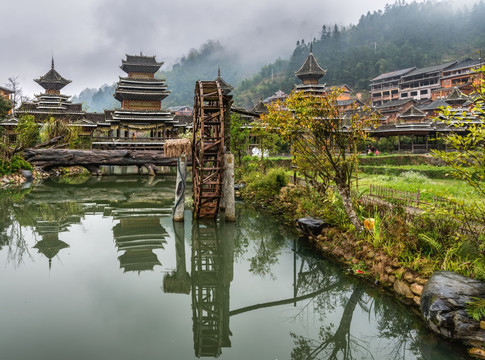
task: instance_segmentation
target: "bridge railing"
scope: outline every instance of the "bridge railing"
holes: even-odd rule
[[[135,143],[140,142],[163,142],[167,140],[173,139],[174,138],[162,137],[120,137],[120,138],[109,136],[94,136],[92,139],[93,142],[131,142]]]

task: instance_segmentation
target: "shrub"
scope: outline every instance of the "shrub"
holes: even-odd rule
[[[287,185],[288,181],[288,177],[284,169],[278,168],[270,169],[266,175],[255,169],[245,176],[243,180],[246,184],[244,192],[252,197],[257,201],[273,199],[275,195],[278,195],[281,188]]]
[[[31,164],[29,163],[18,154],[17,154],[12,157],[12,158],[10,162],[5,160],[0,160],[0,175],[7,175],[12,174],[22,169],[31,170],[33,169]]]

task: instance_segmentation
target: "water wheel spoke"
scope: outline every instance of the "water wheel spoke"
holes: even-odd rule
[[[223,167],[222,163],[224,148],[224,118],[225,106],[220,85],[217,81],[198,81],[196,85],[194,98],[193,151],[193,167],[192,165],[193,177],[194,211],[197,217],[215,217],[218,212],[223,189],[222,182]]]

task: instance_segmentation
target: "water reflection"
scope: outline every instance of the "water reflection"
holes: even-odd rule
[[[315,296],[311,300],[312,310],[322,323],[314,337],[291,332],[294,344],[290,358],[295,360],[326,359],[407,359],[411,358],[424,359],[468,359],[466,352],[456,344],[442,341],[423,327],[418,315],[404,305],[396,301],[390,301],[389,297],[380,289],[374,288],[347,276],[339,267],[324,264],[310,254],[303,252],[301,266],[298,276],[298,291],[314,291]],[[324,320],[333,313],[339,314],[331,323]],[[322,287],[326,290],[320,293],[317,289]]]
[[[173,222],[173,226],[175,241],[175,246],[176,252],[175,256],[176,260],[176,270],[170,273],[165,273],[163,280],[163,292],[168,293],[189,294],[191,286],[191,279],[189,274],[186,269],[185,250],[185,230],[183,222]]]
[[[168,351],[172,358],[206,357],[234,359],[257,358],[276,358],[275,351],[280,352],[279,358],[306,359],[466,359],[463,350],[430,334],[417,316],[382,292],[350,276],[338,266],[315,257],[285,229],[260,212],[239,207],[235,224],[222,221],[190,221],[189,215],[185,224],[171,222],[174,179],[169,177],[159,179],[107,177],[76,184],[47,182],[34,188],[0,193],[0,256],[15,265],[13,270],[6,269],[5,276],[14,279],[19,266],[28,264],[28,259],[40,259],[55,274],[65,273],[66,278],[76,278],[78,285],[89,284],[103,271],[108,281],[102,285],[122,297],[113,296],[113,310],[119,306],[116,301],[125,299],[128,306],[121,311],[101,312],[106,319],[100,327],[100,334],[116,333],[116,344],[126,344],[123,352],[130,353],[134,331],[131,324],[137,324],[146,312],[153,321],[150,332],[140,334],[137,340],[150,354],[151,358]],[[89,228],[83,229],[81,238],[70,238],[73,226],[84,227],[90,220],[94,223],[106,221],[108,257],[113,256],[99,272],[85,267],[82,274],[65,266],[52,266],[53,259],[63,258],[63,264],[76,263],[76,253],[92,234]],[[142,342],[155,332],[157,339],[168,338],[178,330],[182,335],[189,331],[190,343],[177,347],[164,342],[160,351],[158,342]],[[269,334],[259,332],[264,324],[274,324],[272,330],[279,338],[270,343]],[[15,317],[7,328],[20,328],[32,319]],[[22,279],[22,287],[33,287],[38,278],[31,274]],[[123,338],[117,327],[111,326],[121,319],[129,335]],[[89,319],[98,319],[101,313],[87,311],[81,315]],[[91,256],[98,256],[97,247],[103,244],[93,244]],[[23,307],[14,308],[11,314],[22,314]],[[155,297],[153,308],[145,294]],[[172,318],[160,320],[161,314],[172,314]],[[1,348],[14,348],[0,340]],[[103,357],[110,358],[110,350],[106,349]],[[177,329],[178,323],[186,325],[182,330]],[[48,298],[54,308],[56,299]],[[140,302],[145,306],[131,306]]]
[[[229,323],[230,295],[230,284],[233,279],[233,263],[234,223],[221,223],[220,230],[216,221],[194,221],[192,228],[192,251],[191,262],[193,329],[195,356],[200,357],[218,357],[221,353],[223,347],[231,347]]]

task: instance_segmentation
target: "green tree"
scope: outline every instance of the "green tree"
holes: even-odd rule
[[[235,113],[231,113],[230,139],[231,145],[231,151],[236,154],[236,158],[239,165],[241,164],[243,155],[245,155],[247,151],[249,143],[250,128],[249,128],[244,120],[240,115]]]
[[[269,113],[262,118],[286,140],[291,144],[293,160],[299,171],[312,179],[315,184],[319,183],[324,185],[319,188],[323,192],[332,181],[336,186],[342,200],[348,218],[358,231],[364,229],[355,210],[351,196],[352,177],[354,176],[358,159],[357,154],[357,145],[367,138],[367,129],[375,124],[375,119],[366,108],[360,109],[355,107],[351,113],[343,114],[337,103],[338,91],[334,91],[318,97],[299,91],[294,91],[283,103],[279,102],[268,106]]]
[[[78,134],[78,128],[74,126],[70,126],[66,121],[53,118],[49,118],[43,125],[40,131],[40,137],[41,141],[47,141],[57,137],[62,137],[62,140],[58,143],[63,144],[67,144],[71,148],[76,148],[80,145],[80,140]]]
[[[35,145],[39,139],[39,127],[36,123],[34,117],[30,115],[26,115],[21,117],[16,127],[17,139],[17,146],[20,148],[26,148]]]

